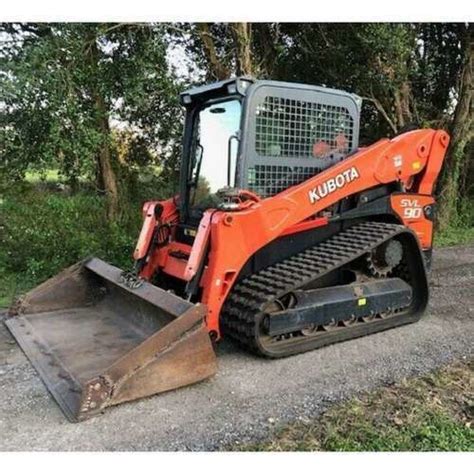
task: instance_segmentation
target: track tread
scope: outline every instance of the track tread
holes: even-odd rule
[[[397,224],[384,223],[365,221],[354,225],[340,232],[320,243],[282,261],[268,267],[255,274],[249,276],[236,284],[229,295],[221,313],[221,326],[224,334],[230,336],[248,349],[261,355],[274,357],[274,355],[264,353],[258,343],[258,326],[266,305],[275,299],[289,292],[303,287],[309,283],[369,252],[386,240],[406,230],[404,226]],[[328,332],[326,335],[327,343],[332,343]],[[301,351],[289,351],[286,355]]]

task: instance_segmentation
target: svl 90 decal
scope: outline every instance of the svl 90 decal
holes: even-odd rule
[[[400,200],[400,205],[403,209],[402,217],[406,219],[418,219],[422,217],[423,211],[422,207],[417,198],[406,198]]]

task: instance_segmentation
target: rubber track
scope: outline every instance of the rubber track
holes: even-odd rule
[[[408,230],[402,225],[366,221],[355,225],[306,250],[273,265],[238,282],[227,299],[221,314],[221,324],[224,335],[231,337],[252,351],[270,357],[279,357],[300,352],[364,334],[359,329],[351,336],[339,333],[350,332],[351,327],[321,334],[319,343],[309,344],[299,349],[289,344],[288,350],[274,354],[264,351],[258,342],[260,320],[263,314],[263,309],[272,301],[290,292],[303,287],[332,271],[360,257],[398,234]],[[378,321],[381,330],[387,326],[387,320]],[[368,326],[373,322],[361,323]],[[389,327],[397,324],[388,322]],[[316,340],[318,336],[311,338]]]

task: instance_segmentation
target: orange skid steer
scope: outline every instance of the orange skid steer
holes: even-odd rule
[[[427,307],[435,204],[432,193],[450,140],[444,130],[412,130],[363,148],[358,145],[361,100],[356,95],[321,87],[240,77],[185,91],[180,100],[186,109],[179,194],[167,200],[148,202],[143,206],[143,226],[134,253],[135,269],[127,273],[96,258],[78,263],[28,293],[13,306],[6,324],[69,419],[75,421],[100,413],[106,407],[201,381],[216,373],[216,360],[213,344],[227,336],[255,354],[273,358],[282,357],[417,321]]]

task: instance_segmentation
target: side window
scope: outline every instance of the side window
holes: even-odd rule
[[[256,124],[255,147],[256,152],[259,156],[293,158],[324,158],[335,153],[345,155],[353,148],[353,141],[354,121],[348,110],[344,107],[273,96],[266,96],[263,102],[256,107]]]

